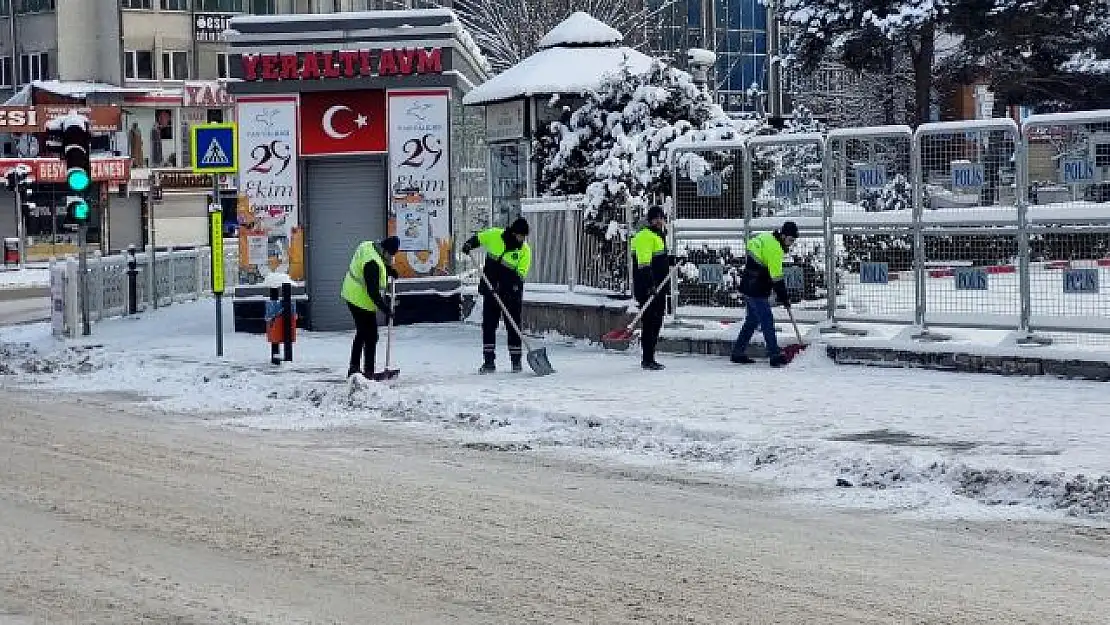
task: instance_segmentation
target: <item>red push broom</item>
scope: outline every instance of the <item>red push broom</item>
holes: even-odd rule
[[[628,349],[633,338],[635,329],[638,325],[646,311],[658,296],[663,293],[664,288],[668,286],[678,268],[677,265],[672,267],[663,283],[651,296],[627,326],[610,330],[599,339],[605,348],[624,351]]]

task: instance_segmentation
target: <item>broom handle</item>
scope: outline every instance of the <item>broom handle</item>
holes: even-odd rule
[[[794,330],[799,345],[805,345],[802,338],[791,307],[787,307],[786,309]]]
[[[391,364],[391,356],[392,332],[394,323],[395,305],[396,301],[395,280],[390,280],[390,293],[391,297],[390,304],[390,316],[387,331],[387,338],[385,360],[385,369],[388,370]]]
[[[676,265],[670,269],[666,278],[662,284],[650,297],[633,319],[625,328],[630,331],[633,330],[640,321],[647,310],[658,296],[663,292],[663,286],[668,284],[679,267]]]

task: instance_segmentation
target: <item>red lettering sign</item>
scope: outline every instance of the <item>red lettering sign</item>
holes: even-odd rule
[[[442,48],[391,48],[329,51],[309,51],[294,53],[246,54],[241,57],[244,81],[301,80],[311,80],[381,76],[400,76],[438,74],[443,73]]]
[[[31,167],[36,182],[53,183],[61,183],[65,181],[65,163],[59,159],[33,158],[35,159],[0,159],[0,175],[6,175],[7,171],[20,164],[25,164]],[[130,177],[130,160],[125,158],[93,158],[91,162],[91,172],[93,180],[99,182],[127,182]]]

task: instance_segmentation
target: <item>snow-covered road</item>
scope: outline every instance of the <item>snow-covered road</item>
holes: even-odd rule
[[[301,334],[294,365],[275,368],[268,364],[268,345],[258,336],[228,334],[226,361],[215,359],[212,303],[177,305],[139,319],[112,320],[96,327],[88,350],[70,350],[59,369],[40,353],[54,349],[45,325],[6,329],[0,336],[16,353],[9,360],[27,360],[51,372],[21,377],[57,389],[134,391],[150,397],[167,410],[218,413],[227,425],[266,429],[346,427],[377,420],[445,428],[467,441],[613,456],[619,461],[639,463],[682,462],[710,471],[741,474],[794,488],[802,496],[836,505],[875,506],[931,515],[1027,515],[1065,512],[1104,520],[1110,516],[1110,423],[1106,408],[1107,385],[1093,382],[975,376],[927,371],[836,367],[815,347],[788,368],[736,367],[719,358],[666,357],[667,372],[647,374],[638,368],[638,352],[610,353],[597,346],[551,341],[547,347],[558,374],[543,378],[517,374],[476,375],[480,354],[478,328],[464,324],[400,327],[395,348],[402,375],[397,384],[352,393],[343,379],[350,342],[346,335]],[[40,355],[11,347],[13,341],[27,341]]]

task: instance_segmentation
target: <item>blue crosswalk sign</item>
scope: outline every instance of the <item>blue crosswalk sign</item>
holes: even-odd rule
[[[192,170],[196,173],[237,173],[238,166],[237,137],[237,129],[235,123],[222,123],[220,124],[200,124],[192,127],[191,158]]]

